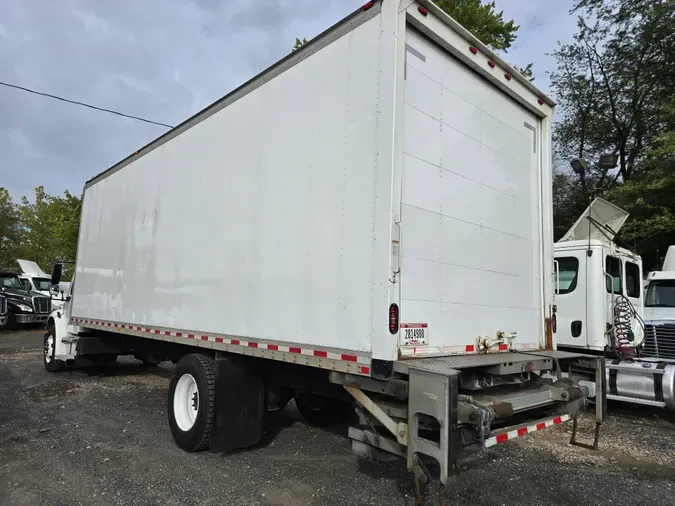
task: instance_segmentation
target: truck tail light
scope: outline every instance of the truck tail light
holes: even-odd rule
[[[389,312],[389,330],[391,334],[397,334],[399,327],[399,309],[398,305],[394,303],[390,305]]]

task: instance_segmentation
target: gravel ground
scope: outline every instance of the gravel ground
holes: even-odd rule
[[[77,370],[49,375],[42,367],[40,331],[0,332],[0,505],[212,505],[299,505],[355,505],[359,504],[413,505],[413,482],[402,461],[380,466],[357,460],[351,453],[345,427],[330,431],[307,427],[293,406],[269,418],[265,442],[253,449],[226,454],[186,454],[174,446],[166,419],[166,392],[173,366],[146,368],[132,359],[121,359],[117,367],[92,373]],[[570,426],[556,427],[462,459],[462,473],[447,487],[448,504],[494,505],[531,505],[627,504],[671,505],[675,503],[675,417],[659,410],[611,405],[612,415],[604,426],[600,450],[596,452],[568,446]],[[427,504],[438,504],[436,484],[430,487],[425,497]],[[590,435],[592,418],[582,420],[586,435]]]

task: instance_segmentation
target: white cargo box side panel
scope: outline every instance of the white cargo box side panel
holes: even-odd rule
[[[375,213],[381,18],[379,14],[210,117],[86,190],[79,244],[73,316],[361,351],[370,351],[372,300],[387,300],[387,265],[374,270]],[[378,233],[388,237],[389,229]]]
[[[540,347],[543,331],[542,221],[549,217],[541,208],[540,119],[436,44],[408,26],[406,37],[407,64],[404,89],[401,223],[401,323],[406,324],[427,324],[428,342],[414,351],[424,353],[462,353],[476,344],[479,337],[495,338],[498,330],[517,334],[513,347]]]

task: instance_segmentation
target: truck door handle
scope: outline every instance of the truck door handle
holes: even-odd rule
[[[571,331],[572,337],[576,338],[580,336],[582,331],[582,321],[578,320],[571,322]]]

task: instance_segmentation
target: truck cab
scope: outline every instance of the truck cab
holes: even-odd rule
[[[0,270],[0,294],[6,298],[8,313],[8,318],[6,324],[28,324],[45,323],[50,313],[51,303],[50,297],[45,296],[39,292],[27,290],[17,274],[9,271]]]
[[[556,335],[558,346],[564,348],[589,350],[598,353],[612,353],[616,345],[613,337],[617,324],[616,306],[619,301],[630,313],[630,331],[626,328],[625,333],[633,347],[639,346],[645,340],[640,318],[643,312],[644,297],[642,287],[642,261],[640,256],[615,244],[613,240],[628,216],[627,212],[600,198],[596,198],[562,239],[554,245],[556,317],[557,326]]]
[[[51,310],[63,309],[70,283],[64,282],[52,288],[50,275],[44,272],[36,262],[22,259],[18,259],[17,262],[21,269],[21,273],[18,275],[25,290],[39,293],[51,299]]]
[[[675,246],[670,246],[661,271],[650,272],[647,278],[644,315],[645,325],[645,333],[644,354],[650,356],[662,359],[675,360]]]

